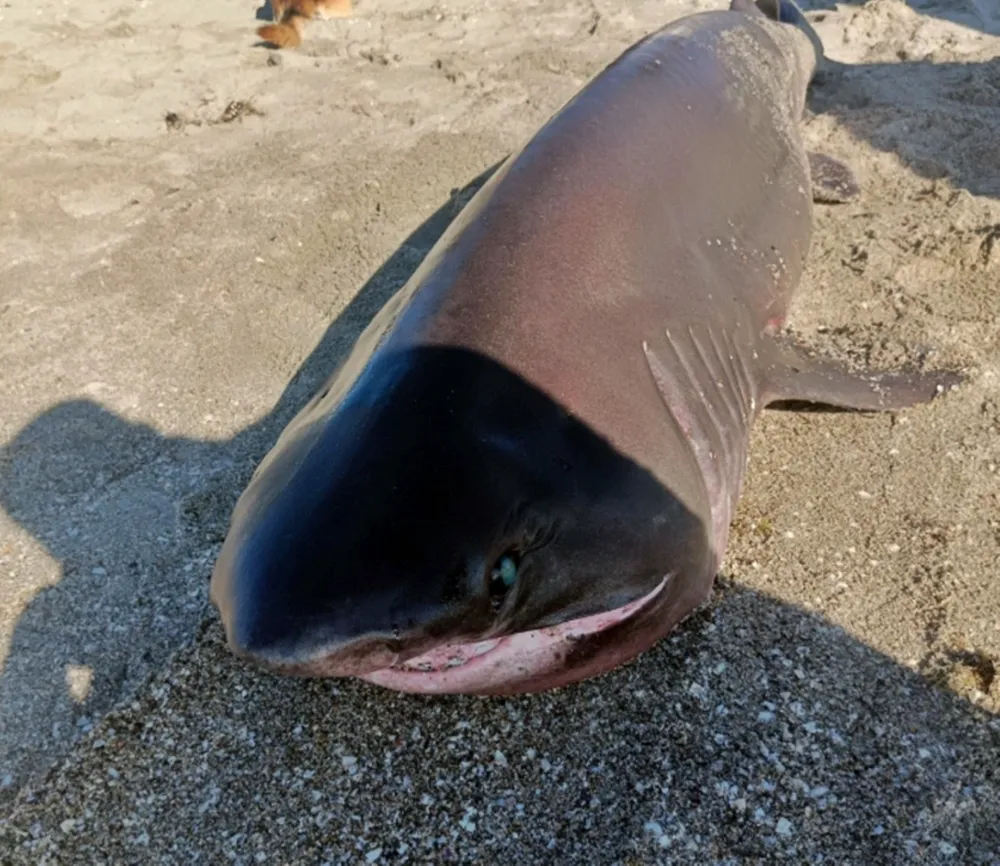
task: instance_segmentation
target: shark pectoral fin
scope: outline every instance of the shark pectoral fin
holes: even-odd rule
[[[834,359],[817,357],[804,347],[790,340],[774,339],[763,346],[762,358],[766,363],[762,391],[762,405],[785,401],[813,403],[842,408],[869,411],[897,410],[930,401],[936,396],[957,386],[965,380],[965,375],[953,370],[923,371],[896,371],[854,370],[845,362]]]
[[[860,196],[860,187],[852,170],[845,164],[825,154],[810,151],[807,155],[810,170],[811,192],[814,203],[839,204],[851,201]]]

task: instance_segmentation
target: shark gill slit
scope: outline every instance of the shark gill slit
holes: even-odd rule
[[[703,443],[691,442],[704,476],[712,509],[715,536],[719,544],[724,544],[746,467],[748,430],[756,408],[756,384],[750,373],[746,360],[729,333],[707,326],[688,327],[685,340],[667,332],[667,342],[689,384],[698,398],[689,405],[693,437],[702,437]]]

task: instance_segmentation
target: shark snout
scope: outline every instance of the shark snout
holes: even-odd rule
[[[261,668],[280,675],[311,677],[360,677],[399,663],[405,656],[398,651],[398,641],[391,638],[364,638],[333,646],[304,651],[289,650],[285,648],[250,644],[230,637],[226,640],[236,656]]]
[[[430,636],[426,627],[436,619],[421,604],[412,609],[391,592],[340,598],[335,604],[329,599],[303,604],[292,595],[260,595],[250,558],[221,556],[212,577],[210,596],[223,624],[228,646],[237,657],[258,667],[278,674],[313,677],[360,677],[385,668],[401,664],[434,648],[441,641]]]
[[[331,623],[310,619],[301,620],[293,616],[276,616],[274,610],[262,611],[252,607],[241,609],[235,605],[217,604],[225,631],[228,646],[237,657],[258,667],[282,675],[314,677],[357,677],[394,665],[420,651],[408,647],[412,642],[398,636],[374,633],[352,634],[349,630],[333,628]]]

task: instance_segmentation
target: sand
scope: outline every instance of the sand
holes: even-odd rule
[[[838,863],[1000,864],[1000,21],[1000,1],[814,6],[812,16],[836,65],[815,84],[806,132],[809,143],[851,163],[864,187],[859,202],[817,210],[817,232],[792,324],[819,347],[863,361],[957,363],[971,371],[969,384],[935,402],[894,416],[769,412],[754,430],[749,476],[716,598],[638,663],[578,687],[520,699],[411,698],[356,683],[282,681],[248,669],[229,656],[206,600],[207,579],[233,504],[257,460],[459,208],[463,188],[511,150],[631,40],[708,1],[429,3],[424,0],[360,0],[353,18],[312,25],[302,49],[278,54],[255,46],[255,3],[38,3],[0,6],[0,397],[0,862],[40,863]]]

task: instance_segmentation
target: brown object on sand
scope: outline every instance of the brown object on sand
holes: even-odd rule
[[[261,38],[278,48],[298,47],[301,43],[306,21],[315,18],[325,19],[348,16],[352,10],[352,0],[271,0],[272,18],[276,23],[260,27],[257,32]]]

